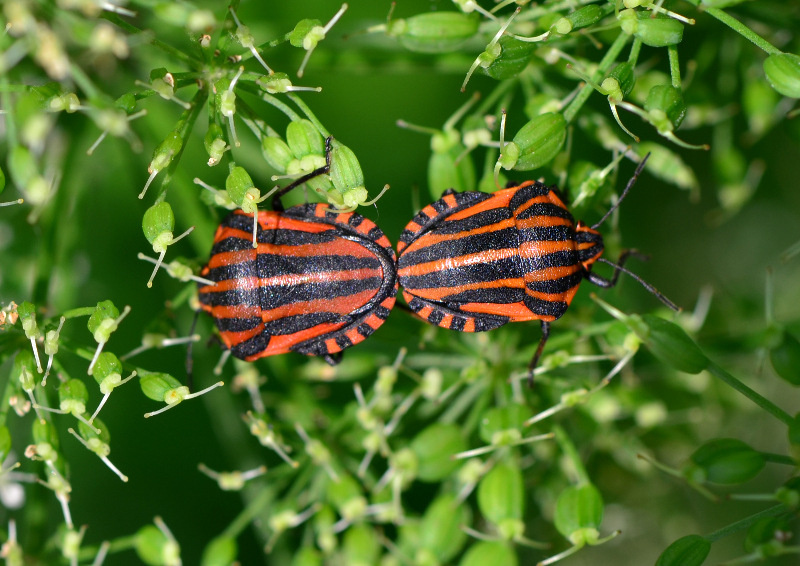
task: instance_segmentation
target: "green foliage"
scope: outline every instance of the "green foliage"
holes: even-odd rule
[[[0,539],[7,564],[487,564],[625,564],[796,563],[799,549],[788,533],[798,531],[800,424],[794,401],[800,382],[800,326],[796,170],[799,157],[796,100],[800,95],[800,18],[790,2],[599,0],[561,2],[413,1],[389,3],[144,1],[124,3],[8,0],[0,8],[5,33],[0,39],[0,277]],[[559,187],[576,218],[596,223],[616,200],[633,168],[647,154],[651,155],[636,187],[601,228],[609,259],[634,246],[650,253],[650,265],[625,265],[689,310],[674,315],[622,274],[619,290],[596,290],[586,280],[563,320],[555,321],[532,387],[527,386],[527,367],[539,337],[535,320],[478,335],[433,328],[397,309],[384,326],[334,367],[293,353],[248,363],[223,361],[207,316],[192,330],[198,278],[220,218],[230,209],[264,210],[277,189],[304,178],[303,187],[281,197],[285,204],[316,200],[373,217],[393,242],[414,214],[448,189],[495,191],[506,183],[538,178]],[[157,264],[148,281],[137,256]]]

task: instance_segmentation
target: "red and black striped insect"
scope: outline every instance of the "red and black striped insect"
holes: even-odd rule
[[[555,186],[548,187],[537,181],[528,181],[519,185],[492,193],[446,191],[441,199],[422,209],[402,232],[398,245],[398,277],[408,307],[420,317],[438,326],[464,332],[478,332],[490,330],[511,322],[537,320],[541,321],[542,337],[529,366],[530,376],[537,364],[549,336],[550,324],[566,312],[583,279],[606,289],[615,285],[620,271],[630,274],[669,307],[678,310],[676,306],[654,288],[621,266],[629,255],[640,255],[634,250],[623,252],[616,264],[600,258],[604,248],[603,239],[597,229],[617,206],[612,207],[598,223],[590,227],[580,222],[576,224]],[[592,264],[598,260],[615,267],[612,279],[606,279],[592,272]],[[616,204],[626,196],[644,166],[644,158]]]
[[[257,248],[253,248],[252,231],[253,217],[240,210],[232,212],[217,229],[209,263],[200,273],[204,278],[215,281],[216,285],[199,284],[199,298],[202,308],[214,318],[224,343],[237,358],[252,361],[265,356],[294,352],[322,357],[331,365],[339,361],[341,351],[364,340],[384,322],[394,304],[397,291],[396,256],[386,236],[373,222],[353,212],[340,213],[323,204],[306,204],[279,211],[262,211],[258,213]]]

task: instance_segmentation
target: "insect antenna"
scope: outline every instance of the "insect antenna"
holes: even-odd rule
[[[591,227],[591,228],[596,230],[619,206],[635,183],[643,169],[651,153],[647,153],[639,163],[634,173],[634,174],[628,182],[625,188],[617,201],[609,209],[601,219]]]

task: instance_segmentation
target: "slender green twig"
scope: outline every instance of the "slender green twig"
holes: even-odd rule
[[[744,24],[728,14],[721,9],[707,6],[700,6],[701,0],[686,0],[695,6],[700,10],[704,11],[722,23],[726,25],[769,54],[779,54],[781,51],[757,34]]]
[[[745,396],[779,420],[790,426],[795,422],[792,416],[764,397],[727,372],[715,363],[710,361],[707,369],[711,374],[720,379],[728,385]]]

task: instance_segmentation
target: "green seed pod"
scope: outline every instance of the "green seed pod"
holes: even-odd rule
[[[345,208],[355,207],[366,201],[368,194],[364,184],[363,172],[355,154],[349,147],[335,141],[332,146],[331,153],[330,179],[335,189],[341,196],[342,203]]]
[[[180,382],[169,374],[163,373],[147,373],[140,378],[140,386],[146,397],[159,402],[163,402],[166,396],[173,390],[182,386]]]
[[[115,329],[113,322],[117,320],[120,315],[119,311],[110,300],[106,300],[97,303],[95,310],[90,316],[88,320],[87,326],[89,330],[93,335],[96,342],[106,342],[110,334],[108,330],[112,325]]]
[[[343,564],[361,565],[378,564],[382,549],[381,543],[374,528],[369,525],[361,523],[348,528],[343,537],[342,552]]]
[[[505,461],[501,461],[479,482],[477,490],[478,505],[481,512],[486,519],[496,524],[503,522],[509,519],[516,520],[522,520],[525,500],[523,479],[519,468]]]
[[[704,472],[706,481],[721,484],[738,484],[749,480],[756,476],[766,464],[765,456],[738,439],[730,439],[722,438],[711,440],[696,450],[691,457],[691,461]]]
[[[480,436],[483,441],[495,445],[505,445],[522,438],[522,431],[525,427],[525,423],[533,414],[531,409],[526,405],[512,403],[501,407],[495,407],[486,412],[480,423]],[[504,443],[503,439],[509,440]]]
[[[503,80],[515,77],[521,73],[527,66],[536,47],[535,43],[522,41],[507,35],[503,35],[495,45],[499,46],[499,52],[488,66],[480,65],[485,74],[497,80]]]
[[[322,21],[315,19],[304,19],[299,21],[293,30],[287,34],[287,38],[292,46],[305,49],[309,49],[304,44],[305,39],[313,29],[322,25]]]
[[[287,126],[286,135],[286,140],[289,147],[297,159],[301,159],[307,155],[324,156],[325,150],[325,143],[321,134],[313,124],[307,119],[292,122]]]
[[[242,167],[232,165],[229,174],[226,178],[226,191],[230,199],[238,206],[243,207],[247,199],[248,195],[254,188],[253,182],[246,170]]]
[[[268,164],[279,173],[286,173],[290,163],[294,159],[294,155],[288,145],[281,138],[274,136],[265,136],[262,140],[262,152]]]
[[[352,505],[352,502],[356,500],[363,500],[363,505],[366,509],[366,499],[364,498],[359,485],[353,477],[349,475],[340,475],[337,481],[329,481],[326,492],[327,499],[341,514],[341,510]]]
[[[562,35],[566,35],[572,31],[578,29],[592,25],[598,22],[603,17],[603,10],[596,4],[591,4],[582,7],[559,19],[550,27],[550,32]]]
[[[647,166],[647,172],[664,181],[686,190],[699,197],[699,182],[692,168],[687,165],[678,154],[667,147],[654,142],[642,142],[637,149],[637,153],[641,158],[649,152],[650,156]]]
[[[659,14],[652,18],[652,12],[645,10],[636,10],[629,9],[620,11],[618,19],[624,32],[631,34],[646,45],[653,47],[665,47],[679,44],[682,39],[684,24],[675,19]]]
[[[456,145],[443,152],[433,152],[428,163],[428,182],[430,195],[434,199],[439,199],[445,190],[452,188],[458,191],[474,190],[476,174],[473,161],[465,154],[465,147],[458,141]]]
[[[227,536],[220,536],[211,540],[204,549],[201,561],[201,566],[229,566],[235,563],[237,558],[238,550],[237,544],[235,538]]]
[[[490,563],[493,566],[518,566],[518,559],[516,553],[509,543],[498,541],[479,541],[471,545],[460,561],[458,566],[485,566]]]
[[[590,482],[579,486],[571,486],[564,489],[557,498],[554,519],[555,528],[566,538],[576,546],[592,542],[592,537],[596,539],[603,515],[604,509],[602,498],[599,491]]]
[[[35,306],[31,303],[26,301],[17,306],[17,311],[21,324],[27,339],[36,339],[41,335],[36,321],[36,311]]]
[[[659,557],[655,566],[701,566],[710,552],[711,548],[711,542],[701,536],[692,534],[679,538],[668,546]]]
[[[782,53],[778,54],[773,54],[767,57],[763,64],[763,69],[768,81],[774,90],[785,96],[793,98],[800,98],[800,56],[790,53]]]
[[[323,561],[321,552],[317,549],[309,546],[304,546],[298,551],[296,551],[292,559],[291,566],[323,566]]]
[[[784,330],[782,334],[782,341],[778,346],[770,350],[770,360],[774,370],[782,379],[795,386],[800,386],[800,342],[791,334]]]
[[[453,424],[434,423],[423,430],[411,441],[410,448],[416,455],[419,463],[417,474],[419,480],[429,482],[436,482],[445,478],[455,471],[460,465],[459,461],[452,458],[453,455],[465,450],[467,446],[459,427]]]
[[[211,123],[204,137],[204,146],[209,156],[208,165],[213,166],[219,163],[224,153],[228,148],[228,145],[225,139],[223,130],[219,124],[215,123]]]
[[[115,107],[122,110],[127,114],[133,113],[136,107],[137,102],[134,94],[130,93],[125,93],[118,98],[114,103]]]
[[[59,439],[58,434],[52,422],[36,418],[33,422],[32,427],[32,437],[34,444],[49,444],[54,450],[58,450],[59,444]]]
[[[548,112],[535,117],[523,126],[515,135],[512,143],[502,149],[500,160],[504,169],[513,169],[519,171],[527,171],[536,169],[551,161],[561,149],[566,139],[566,122],[562,114]],[[513,143],[516,148],[510,147]],[[516,152],[516,159],[513,159]]]
[[[134,536],[134,544],[136,552],[140,559],[149,566],[172,566],[180,564],[179,553],[179,549],[176,542],[167,537],[163,532],[153,525],[146,525],[139,530]]]
[[[441,53],[454,51],[477,33],[480,21],[479,16],[475,13],[470,14],[443,11],[419,14],[405,19],[393,20],[387,25],[386,30],[387,35],[397,38],[402,45],[411,51],[427,53]]]
[[[86,411],[86,404],[88,401],[88,391],[84,383],[77,379],[69,379],[60,385],[58,391],[61,410],[72,414],[81,415]]]
[[[179,153],[183,143],[183,139],[178,131],[173,131],[155,148],[151,162],[148,168],[149,173],[159,172],[169,165],[174,157]]]
[[[175,224],[174,215],[170,205],[165,200],[148,208],[143,217],[142,224],[143,232],[148,242],[155,246],[157,242],[161,242],[163,246],[162,240],[171,240]],[[167,238],[165,234],[170,234]],[[155,250],[160,253],[161,250]]]
[[[467,539],[466,533],[461,529],[462,525],[469,525],[471,517],[467,506],[457,502],[454,495],[446,493],[437,497],[428,507],[420,522],[419,537],[416,546],[430,552],[435,558],[437,564],[448,564],[452,559],[463,547]]]
[[[81,421],[78,422],[78,431],[81,437],[88,442],[89,441],[94,441],[95,446],[98,441],[106,445],[108,445],[110,441],[110,434],[107,426],[99,418],[95,418],[92,422],[92,427]],[[95,429],[100,430],[99,434]]]
[[[626,62],[615,66],[601,84],[601,86],[608,94],[609,98],[618,101],[622,100],[629,95],[635,85],[635,77],[633,64]]]
[[[672,129],[678,128],[685,117],[686,111],[686,106],[684,102],[681,89],[678,87],[664,84],[655,86],[650,89],[644,106],[645,110],[649,113],[654,124],[660,131],[663,129],[658,123],[662,116],[666,117],[672,125]]]
[[[629,317],[631,328],[657,358],[681,371],[692,374],[696,374],[705,369],[710,362],[695,343],[679,325],[653,315],[646,314],[641,316],[633,315]]]

